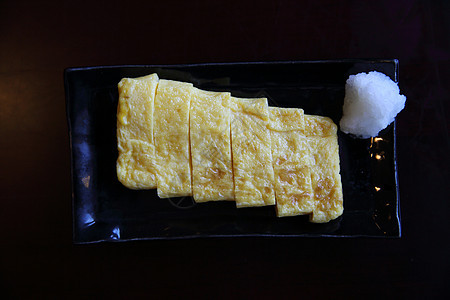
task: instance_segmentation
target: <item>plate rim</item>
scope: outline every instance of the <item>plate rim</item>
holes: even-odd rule
[[[341,59],[308,60],[291,60],[269,61],[248,61],[226,62],[214,62],[170,64],[135,64],[113,65],[84,66],[74,67],[66,67],[64,70],[64,75],[70,72],[100,69],[129,68],[139,67],[150,68],[158,68],[171,67],[175,68],[182,67],[215,66],[236,65],[260,65],[283,64],[307,64],[311,63],[315,64],[328,63],[356,63],[360,62],[369,63],[395,63],[395,82],[397,82],[399,60],[395,58],[386,59],[376,58],[360,58],[356,59],[346,58]]]

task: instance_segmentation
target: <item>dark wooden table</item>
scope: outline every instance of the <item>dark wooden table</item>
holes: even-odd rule
[[[0,255],[1,294],[11,298],[92,298],[103,296],[126,298],[239,298],[395,298],[434,299],[448,297],[450,273],[449,254],[449,163],[450,139],[449,135],[450,1],[440,1],[323,1],[56,1],[5,1],[0,1]],[[63,71],[66,67],[131,64],[158,64],[332,59],[337,58],[398,58],[400,62],[400,89],[408,98],[405,110],[398,117],[398,162],[403,236],[399,239],[341,239],[319,238],[279,239],[269,238],[207,239],[78,245],[72,245],[72,230],[69,141],[65,110]]]

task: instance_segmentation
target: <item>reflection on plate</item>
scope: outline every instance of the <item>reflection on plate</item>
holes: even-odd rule
[[[210,64],[151,66],[121,66],[66,69],[65,74],[66,102],[72,155],[73,235],[74,243],[87,243],[103,241],[122,241],[140,239],[170,239],[202,237],[270,236],[275,237],[325,236],[342,237],[400,237],[400,227],[395,148],[395,122],[373,139],[359,140],[338,132],[344,200],[344,215],[328,224],[309,224],[307,216],[276,218],[274,207],[245,208],[236,209],[234,202],[213,202],[196,205],[191,198],[158,199],[155,190],[138,191],[127,189],[118,182],[116,175],[116,112],[118,99],[117,84],[122,77],[137,77],[156,72],[161,78],[191,82],[198,88],[214,91],[231,91],[232,95],[239,97],[266,97],[273,106],[304,108],[305,113],[331,117],[337,125],[341,117],[345,82],[349,75],[374,70],[385,73],[397,82],[398,64],[397,60],[342,60],[330,61]]]

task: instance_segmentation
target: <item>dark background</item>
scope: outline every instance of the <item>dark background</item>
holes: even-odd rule
[[[205,298],[395,298],[435,299],[448,297],[450,273],[449,252],[449,138],[450,1],[164,1],[4,1],[0,2],[0,271],[1,293],[9,298],[91,298],[101,296],[125,298],[189,298],[193,296]],[[341,58],[397,58],[400,62],[400,89],[407,97],[406,109],[398,116],[398,162],[403,236],[399,239],[341,239],[319,238],[279,239],[269,238],[207,239],[78,245],[72,245],[72,233],[69,138],[65,112],[63,70],[68,67],[131,64],[158,64],[333,59]]]

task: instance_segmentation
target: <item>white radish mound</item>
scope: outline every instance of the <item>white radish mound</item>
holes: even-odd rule
[[[345,96],[343,108],[343,116],[340,122],[340,128],[343,132],[352,134],[360,138],[367,138],[377,136],[379,132],[393,122],[397,114],[404,108],[406,100],[406,96],[400,95],[399,86],[383,73],[373,71],[368,73],[360,73],[356,75],[351,75],[346,82],[345,91]]]

